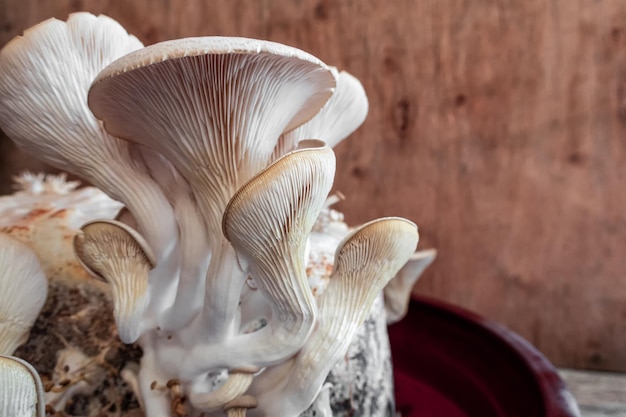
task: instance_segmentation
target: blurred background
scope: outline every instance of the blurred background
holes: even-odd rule
[[[205,35],[243,36],[273,40],[304,49],[330,64],[350,72],[362,81],[370,99],[370,113],[363,127],[336,148],[338,166],[335,188],[347,197],[338,207],[353,225],[381,216],[398,215],[414,220],[420,228],[420,248],[436,247],[440,255],[415,288],[415,292],[444,299],[501,322],[527,338],[560,367],[626,371],[626,117],[626,3],[622,0],[393,0],[185,0],[57,0],[0,0],[0,46],[27,28],[52,16],[63,20],[74,10],[110,15],[146,44],[174,38]],[[0,194],[11,193],[11,176],[25,169],[56,172],[17,150],[4,135],[0,139]]]

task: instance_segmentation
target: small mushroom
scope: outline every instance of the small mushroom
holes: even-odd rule
[[[74,239],[74,249],[77,257],[86,269],[94,276],[111,284],[114,304],[114,313],[120,338],[124,343],[132,343],[136,341],[144,330],[145,323],[141,320],[149,300],[148,273],[157,264],[151,249],[141,236],[135,231],[123,223],[113,220],[97,220],[84,225]]]
[[[334,152],[321,141],[306,141],[302,148],[292,152],[280,159],[258,175],[240,189],[226,208],[223,221],[224,235],[233,245],[241,261],[245,262],[260,290],[271,303],[272,315],[267,331],[272,331],[271,343],[257,346],[258,360],[268,363],[285,358],[294,353],[303,345],[311,330],[316,313],[315,304],[305,272],[305,253],[308,236],[332,186],[335,169]]]
[[[46,300],[48,288],[48,282],[37,257],[29,247],[18,240],[5,233],[0,233],[0,355],[12,355],[16,348],[26,342],[30,331]]]
[[[407,314],[412,288],[425,270],[436,258],[437,252],[435,249],[417,251],[400,270],[396,276],[384,287],[384,296],[387,325],[392,324],[401,320]]]
[[[314,331],[302,349],[292,360],[267,371],[257,377],[250,389],[250,393],[257,396],[259,403],[259,410],[266,415],[278,417],[291,417],[299,415],[315,400],[330,370],[345,354],[351,341],[377,296],[414,252],[418,241],[417,225],[403,218],[391,217],[371,221],[354,230],[339,244],[335,257],[335,266],[328,286],[318,300],[319,312],[319,321]]]
[[[0,416],[5,417],[45,417],[45,404],[43,386],[40,377],[34,368],[27,362],[16,357],[0,355]]]

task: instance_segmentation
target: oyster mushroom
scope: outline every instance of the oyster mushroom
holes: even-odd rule
[[[329,147],[334,147],[353,132],[364,122],[368,112],[369,105],[366,93],[360,81],[349,73],[344,71],[338,72],[336,68],[330,67],[337,78],[337,85],[334,93],[318,114],[306,123],[282,135],[279,140],[274,151],[274,157],[277,158],[297,146],[298,141],[309,139],[322,139]]]
[[[142,232],[155,250],[158,257],[172,250],[176,228],[171,207],[156,183],[149,176],[146,167],[133,155],[132,146],[106,133],[87,106],[87,92],[94,78],[109,63],[127,53],[143,46],[134,36],[130,35],[115,21],[105,16],[95,16],[88,13],[73,13],[66,22],[53,19],[47,20],[25,31],[24,36],[14,38],[0,51],[0,127],[17,145],[47,163],[85,178],[115,199],[123,202],[135,216]]]
[[[114,314],[120,338],[124,343],[134,343],[146,329],[146,322],[144,313],[149,301],[148,278],[148,273],[155,266],[156,262],[154,255],[148,245],[138,233],[123,223],[113,220],[98,220],[85,224],[74,238],[74,249],[77,256],[87,270],[96,277],[104,280],[111,284],[114,304]]]
[[[0,355],[11,355],[19,346],[27,341],[30,330],[43,306],[47,297],[48,283],[46,277],[34,252],[27,246],[16,239],[5,233],[0,233]]]

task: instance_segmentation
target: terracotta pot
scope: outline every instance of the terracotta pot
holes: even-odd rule
[[[407,318],[389,328],[393,360],[397,407],[403,417],[578,417],[579,413],[575,401],[551,363],[535,348],[523,338],[501,325],[455,306],[431,299],[419,297],[411,301]]]

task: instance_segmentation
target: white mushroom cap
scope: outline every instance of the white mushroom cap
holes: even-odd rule
[[[168,243],[162,236],[175,227],[173,220],[167,224],[167,202],[154,182],[150,180],[145,167],[132,156],[129,144],[107,134],[87,106],[87,92],[94,78],[109,63],[127,53],[142,47],[141,43],[115,21],[105,16],[95,16],[88,13],[76,13],[69,16],[67,22],[49,19],[25,31],[24,36],[16,37],[0,51],[0,126],[16,144],[42,161],[85,178],[115,199],[126,204],[138,220],[144,233],[159,255]]]
[[[0,416],[5,417],[45,417],[45,404],[43,386],[40,377],[34,368],[27,362],[16,357],[0,355]]]
[[[384,291],[385,308],[387,319],[387,324],[392,324],[402,319],[406,315],[411,294],[413,287],[427,267],[433,262],[438,252],[434,249],[418,251],[412,255],[405,265],[401,268],[397,275],[385,286]]]
[[[415,250],[418,240],[417,226],[406,219],[394,217],[379,219],[365,224],[347,235],[337,249],[333,274],[327,288],[318,300],[319,320],[317,327],[292,363],[284,363],[268,372],[268,380],[263,380],[264,374],[259,375],[254,382],[250,392],[258,396],[260,410],[264,415],[281,416],[295,416],[305,410],[315,399],[330,370],[344,355],[353,337],[369,311],[374,300],[389,281],[406,262]],[[276,381],[282,374],[287,374],[282,380]]]
[[[18,346],[26,342],[30,331],[46,300],[48,287],[48,282],[36,256],[30,248],[16,239],[4,233],[0,233],[0,355],[11,355]]]
[[[368,113],[369,103],[365,90],[359,80],[347,72],[343,71],[337,74],[337,84],[334,94],[317,115],[304,124],[282,135],[274,151],[274,157],[279,157],[297,145],[299,141],[306,139],[322,139],[329,147],[334,147],[358,128],[365,120]],[[336,68],[332,67],[333,73],[337,73]]]
[[[156,150],[171,162],[190,183],[210,231],[219,232],[220,221],[226,204],[239,187],[268,164],[279,136],[305,122],[315,115],[333,93],[335,77],[322,62],[303,51],[276,43],[243,38],[204,37],[182,39],[159,43],[127,55],[113,63],[100,73],[89,91],[89,106],[111,134]]]
[[[85,224],[74,238],[74,247],[77,257],[89,272],[95,276],[110,283],[112,287],[114,306],[114,313],[120,339],[126,343],[133,343],[139,338],[143,330],[142,319],[149,300],[148,283],[148,273],[156,264],[155,258],[150,248],[141,236],[135,231],[123,223],[113,220],[98,220]]]
[[[0,55],[0,128],[21,147],[48,163],[80,175],[80,170],[89,167],[91,159],[96,158],[102,153],[117,155],[121,152],[119,144],[103,132],[98,122],[89,111],[86,100],[89,86],[100,70],[110,62],[126,53],[142,47],[141,43],[113,20],[105,16],[94,16],[88,13],[74,13],[65,22],[55,19],[49,19],[25,31],[23,36],[16,37],[3,48]]]

